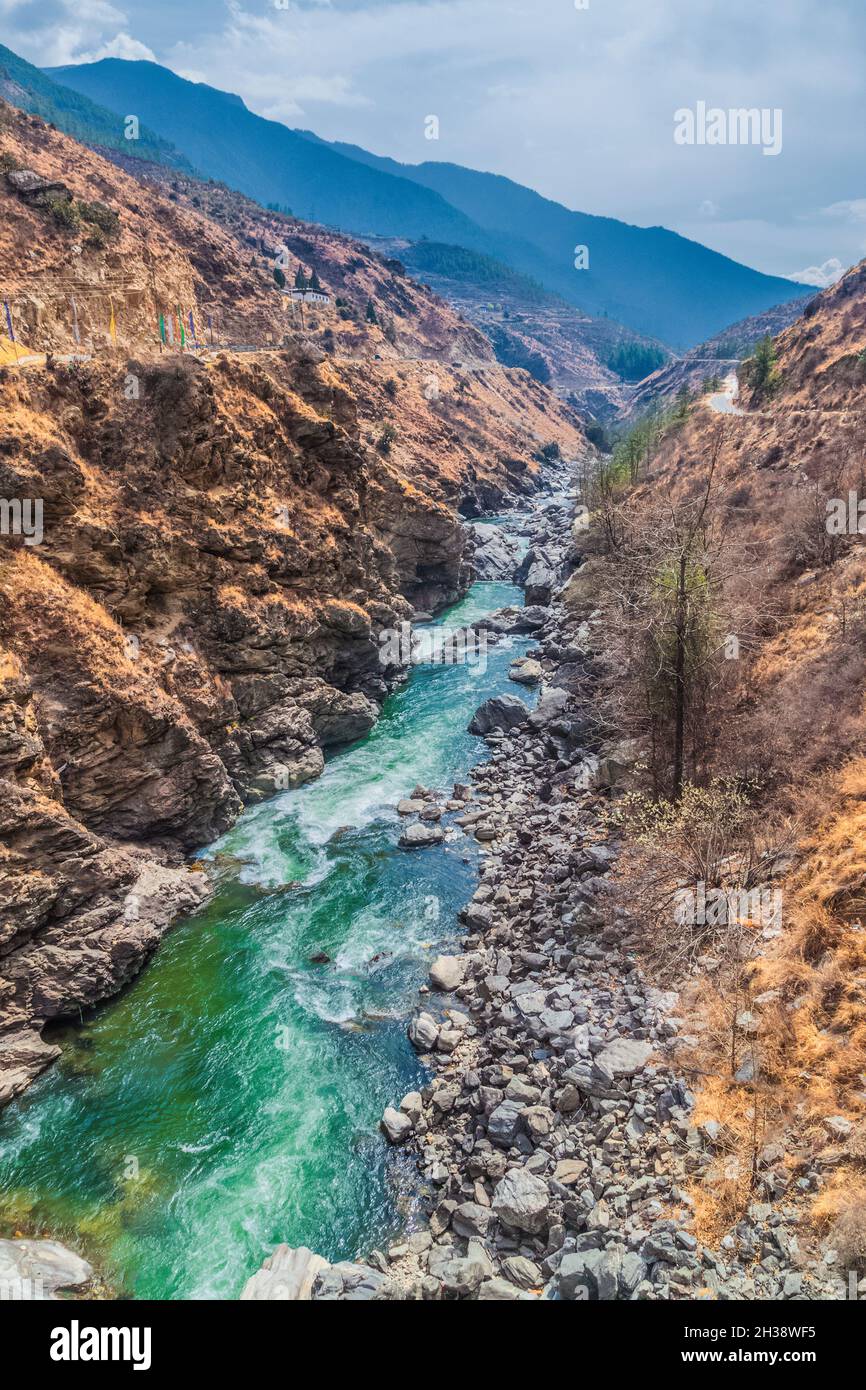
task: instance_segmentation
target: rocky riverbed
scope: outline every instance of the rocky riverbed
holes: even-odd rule
[[[832,1258],[804,1261],[798,1245],[796,1191],[789,1194],[777,1144],[761,1150],[751,1206],[715,1250],[703,1245],[693,1232],[693,1190],[704,1181],[724,1139],[718,1124],[694,1122],[695,1094],[677,1057],[692,1044],[677,992],[648,983],[624,927],[603,910],[617,853],[602,813],[629,766],[629,748],[593,745],[586,716],[593,685],[593,621],[579,623],[561,600],[561,580],[577,559],[569,536],[567,509],[560,499],[538,519],[523,574],[543,561],[551,591],[537,611],[500,613],[488,624],[492,633],[534,626],[543,689],[535,711],[510,698],[491,701],[478,712],[473,725],[491,747],[491,758],[474,769],[474,789],[454,788],[463,807],[456,818],[464,833],[488,842],[477,889],[461,914],[466,928],[462,954],[438,958],[407,1031],[428,1070],[429,1083],[392,1103],[382,1118],[383,1141],[414,1153],[427,1199],[427,1218],[386,1250],[333,1264],[306,1250],[280,1246],[245,1287],[243,1299],[481,1299],[826,1299],[846,1296]]]

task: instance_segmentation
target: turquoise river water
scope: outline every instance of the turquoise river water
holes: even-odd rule
[[[386,703],[380,722],[362,741],[332,755],[320,780],[246,812],[230,833],[206,852],[219,887],[205,910],[170,932],[149,966],[122,995],[63,1032],[63,1059],[0,1115],[0,1233],[38,1230],[66,1237],[92,1255],[117,1291],[142,1298],[234,1298],[275,1243],[304,1244],[331,1258],[348,1257],[389,1239],[410,1214],[414,1188],[405,1160],[388,1150],[377,1130],[382,1110],[424,1079],[405,1034],[405,1020],[434,953],[457,935],[457,911],[472,891],[478,847],[469,836],[414,853],[399,850],[396,802],[419,782],[445,791],[485,752],[465,728],[479,702],[508,688],[507,667],[527,642],[510,639],[487,649],[487,665],[421,665]],[[518,588],[484,582],[438,621],[462,626],[507,603],[523,602]],[[329,963],[311,964],[311,955],[327,952]]]

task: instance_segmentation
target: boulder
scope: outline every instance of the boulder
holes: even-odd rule
[[[468,727],[469,732],[476,735],[483,736],[495,730],[506,732],[525,723],[529,715],[528,707],[517,696],[506,695],[493,697],[486,701],[476,710]]]
[[[458,989],[463,982],[465,971],[465,965],[462,956],[443,955],[436,958],[432,964],[429,973],[430,984],[434,990],[449,993]]]
[[[546,1182],[524,1169],[511,1169],[501,1180],[494,1189],[492,1205],[494,1213],[508,1227],[529,1234],[536,1234],[546,1226],[550,1202],[550,1195]]]
[[[496,1107],[488,1117],[488,1135],[492,1142],[505,1148],[510,1148],[520,1128],[521,1115],[524,1108],[521,1104],[513,1101],[504,1101]]]
[[[595,1058],[595,1064],[603,1072],[613,1077],[631,1077],[644,1068],[654,1049],[651,1043],[625,1037],[616,1039],[601,1051]]]
[[[439,1026],[429,1013],[422,1011],[413,1017],[408,1026],[407,1031],[410,1043],[420,1052],[432,1051],[436,1046],[439,1034]]]
[[[535,686],[541,681],[543,673],[541,663],[533,658],[524,657],[516,660],[509,669],[509,679],[517,683],[528,686]]]
[[[560,719],[566,710],[569,702],[569,696],[568,692],[557,687],[550,687],[545,689],[536,707],[528,716],[530,726],[534,729],[543,729],[553,721]]]
[[[411,1122],[414,1127],[421,1120],[423,1113],[423,1103],[421,1095],[418,1091],[411,1091],[404,1096],[399,1104],[399,1109]]]
[[[328,1262],[305,1247],[292,1248],[282,1243],[265,1260],[261,1268],[247,1282],[240,1296],[241,1301],[310,1301],[313,1285],[319,1274],[329,1268]]]
[[[58,1242],[49,1240],[12,1240],[0,1239],[0,1300],[39,1301],[55,1300],[58,1290],[71,1290],[87,1284],[93,1276],[93,1269],[84,1259]]]
[[[401,834],[398,842],[400,847],[410,849],[426,847],[442,843],[444,839],[444,830],[436,824],[417,822],[407,826]]]
[[[408,1139],[414,1127],[412,1121],[407,1115],[396,1110],[391,1107],[386,1107],[379,1125],[392,1145],[399,1145]]]
[[[383,1274],[367,1266],[348,1262],[341,1262],[332,1266],[327,1266],[320,1272],[313,1285],[312,1298],[316,1301],[369,1301],[376,1298],[385,1288],[387,1281]]]

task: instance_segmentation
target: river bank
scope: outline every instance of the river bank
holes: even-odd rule
[[[333,1255],[386,1241],[410,1218],[417,1199],[410,1163],[385,1152],[375,1132],[382,1109],[395,1090],[422,1084],[423,1071],[405,1040],[404,1023],[434,952],[452,946],[458,910],[472,889],[480,843],[454,827],[439,850],[410,854],[396,845],[406,821],[396,810],[397,801],[418,782],[443,789],[467,776],[479,746],[465,728],[479,702],[508,688],[508,665],[529,643],[516,635],[488,645],[484,664],[419,666],[383,706],[382,717],[365,738],[330,756],[319,779],[252,809],[202,859],[216,892],[201,913],[175,926],[149,968],[117,1000],[51,1039],[64,1047],[57,1067],[0,1117],[0,1166],[8,1228],[54,1235],[80,1245],[117,1290],[140,1297],[236,1297],[245,1279],[287,1228]],[[469,627],[495,609],[520,604],[520,589],[504,581],[484,581],[442,615],[438,626]]]
[[[693,1232],[695,1193],[707,1180],[724,1138],[717,1125],[697,1120],[692,1075],[679,1060],[694,1045],[677,991],[649,983],[641,968],[635,942],[605,908],[619,847],[608,829],[611,792],[629,771],[630,749],[594,744],[590,712],[593,682],[593,613],[572,610],[560,589],[533,635],[544,681],[537,708],[514,716],[513,728],[485,736],[492,755],[470,774],[485,825],[494,826],[473,895],[460,914],[466,929],[459,952],[436,961],[407,1031],[428,1073],[425,1084],[392,1101],[383,1114],[384,1139],[415,1159],[425,1190],[425,1214],[401,1238],[361,1259],[329,1262],[309,1250],[280,1245],[244,1290],[243,1299],[451,1300],[612,1299],[835,1299],[846,1295],[831,1266],[802,1258],[797,1244],[797,1207],[779,1202],[777,1145],[760,1152],[752,1202],[716,1249],[702,1243]],[[563,517],[554,518],[560,534],[536,539],[562,551]]]

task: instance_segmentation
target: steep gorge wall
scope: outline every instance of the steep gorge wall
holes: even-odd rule
[[[557,400],[527,377],[476,358],[470,367],[451,360],[475,334],[434,298],[407,281],[405,317],[383,329],[352,324],[353,355],[326,354],[308,335],[287,335],[281,352],[160,354],[150,328],[153,305],[178,293],[204,237],[229,261],[240,253],[230,231],[198,211],[165,210],[162,191],[139,185],[111,165],[24,117],[13,129],[18,158],[76,182],[76,196],[116,200],[121,219],[120,247],[133,267],[156,237],[164,270],[140,327],[120,287],[112,298],[132,340],[75,362],[68,323],[59,313],[27,318],[39,289],[62,284],[62,256],[31,275],[28,248],[48,260],[57,251],[43,211],[13,200],[0,237],[0,264],[22,282],[15,303],[49,361],[0,371],[0,498],[39,501],[41,537],[0,535],[0,1103],[20,1091],[57,1052],[40,1039],[45,1021],[74,1013],[116,990],[138,970],[175,914],[194,907],[206,891],[205,875],[183,857],[226,830],[246,805],[319,775],[325,748],[363,734],[400,672],[381,665],[379,635],[423,607],[441,607],[463,593],[473,570],[460,517],[540,485],[539,447],[555,440],[571,458],[584,448],[577,422]],[[209,289],[257,312],[284,314],[272,281],[251,286],[219,270]],[[385,286],[392,272],[328,233],[333,261]],[[89,273],[97,282],[118,250],[91,247]]]

